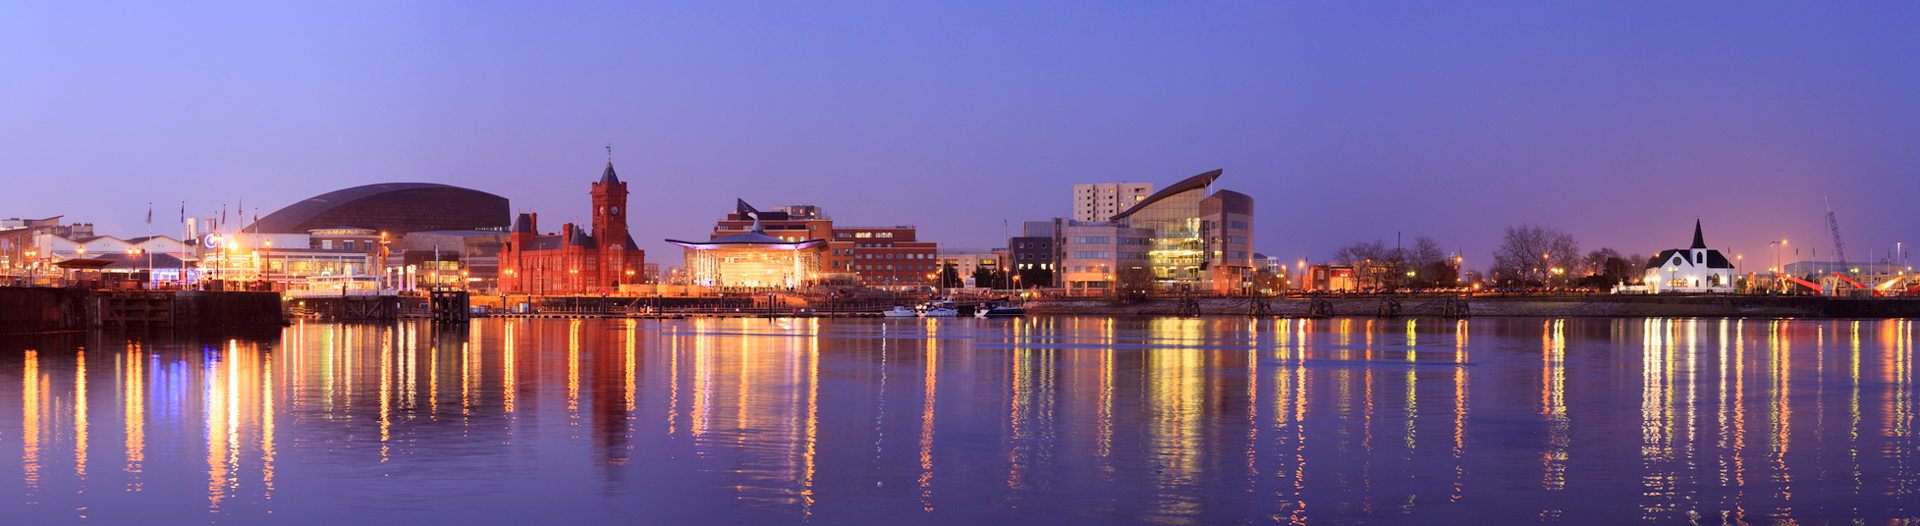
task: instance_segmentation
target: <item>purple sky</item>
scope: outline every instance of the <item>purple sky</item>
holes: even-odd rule
[[[1647,253],[1688,244],[1696,216],[1706,222],[1708,243],[1766,264],[1769,238],[1831,254],[1821,197],[1831,196],[1855,260],[1912,236],[1920,202],[1920,3],[1832,4],[1515,3],[1475,9],[1347,2],[1257,3],[1228,6],[953,2],[951,8],[895,2],[507,7],[469,2],[295,8],[251,2],[192,6],[6,2],[0,13],[0,218],[63,215],[117,236],[145,235],[145,203],[155,201],[160,233],[175,232],[179,201],[201,216],[242,199],[261,214],[326,191],[376,182],[419,181],[454,184],[506,196],[515,209],[541,212],[548,231],[583,215],[610,142],[620,174],[634,187],[632,225],[652,261],[677,266],[681,255],[659,239],[702,236],[739,196],[758,206],[816,203],[847,224],[918,224],[923,238],[959,248],[999,244],[1002,223],[1066,215],[1072,183],[1150,181],[1160,185],[1222,167],[1219,185],[1257,198],[1257,250],[1286,259],[1321,258],[1354,240],[1430,234],[1483,269],[1505,225],[1534,221],[1571,231],[1585,247]]]

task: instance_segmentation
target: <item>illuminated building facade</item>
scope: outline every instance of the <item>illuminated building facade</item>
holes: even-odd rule
[[[717,223],[711,239],[753,232],[756,222],[763,234],[782,242],[791,243],[814,239],[825,239],[825,250],[812,281],[893,289],[907,289],[931,286],[938,268],[935,243],[917,241],[917,229],[911,225],[873,226],[839,226],[817,205],[797,205],[780,207],[767,211],[758,211],[740,202],[736,210]]]
[[[1718,251],[1706,248],[1700,224],[1697,220],[1691,248],[1683,249],[1668,249],[1651,258],[1645,270],[1644,282],[1651,293],[1695,293],[1708,292],[1729,293],[1735,290],[1733,279],[1734,265]]]
[[[1144,267],[1151,272],[1155,288],[1166,292],[1186,288],[1199,292],[1232,293],[1241,291],[1250,285],[1252,276],[1253,198],[1244,194],[1227,190],[1209,193],[1209,187],[1224,171],[1214,170],[1181,181],[1148,197],[1134,206],[1114,216],[1113,220],[1131,228],[1150,230],[1152,234]],[[1124,261],[1121,266],[1132,267],[1135,262]]]
[[[1051,246],[1057,247],[1054,279],[1071,294],[1104,293],[1116,283],[1150,279],[1149,251],[1152,247],[1153,233],[1151,229],[1133,228],[1122,222],[1085,222],[1061,219],[1054,227],[1055,236]]]
[[[718,235],[707,241],[665,240],[684,249],[689,285],[736,289],[790,289],[803,287],[819,279],[827,243],[824,239],[806,237],[805,232],[830,230],[830,221],[810,218],[791,219],[786,211],[760,212],[739,200],[736,211],[716,229],[716,233],[732,230],[737,217],[748,221],[742,233]],[[771,235],[762,216],[777,218],[780,236]],[[826,221],[826,227],[820,229],[820,221]]]
[[[591,185],[593,231],[589,232],[571,223],[565,224],[559,233],[551,235],[537,235],[537,214],[519,214],[499,254],[499,289],[502,293],[554,295],[609,293],[618,291],[621,284],[642,284],[641,268],[644,264],[644,252],[636,248],[628,230],[627,215],[627,183],[620,181],[610,161],[599,180]]]

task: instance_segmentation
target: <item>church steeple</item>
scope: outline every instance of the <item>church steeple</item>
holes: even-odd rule
[[[1704,249],[1708,248],[1704,241],[1700,222],[1697,218],[1695,231],[1693,237],[1693,242],[1690,249]]]

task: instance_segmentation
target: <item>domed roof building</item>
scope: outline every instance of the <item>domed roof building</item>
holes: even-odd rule
[[[311,230],[345,225],[398,235],[411,232],[475,230],[503,230],[510,224],[509,205],[507,198],[480,191],[435,183],[381,183],[348,188],[326,193],[293,204],[267,215],[245,230],[250,232],[303,234]]]

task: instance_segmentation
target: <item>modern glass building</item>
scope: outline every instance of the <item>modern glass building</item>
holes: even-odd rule
[[[1156,289],[1170,291],[1186,287],[1199,292],[1230,293],[1240,291],[1250,283],[1252,274],[1253,200],[1244,194],[1225,190],[1209,194],[1210,185],[1223,174],[1223,170],[1216,170],[1188,178],[1159,191],[1113,218],[1133,228],[1152,231],[1144,261],[1119,261],[1118,266],[1131,267],[1138,262],[1151,273]]]

